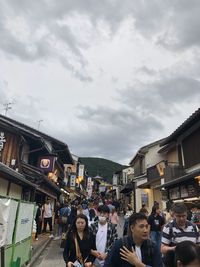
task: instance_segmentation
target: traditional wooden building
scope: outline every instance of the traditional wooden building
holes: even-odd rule
[[[29,200],[39,202],[44,202],[45,198],[48,196],[53,199],[57,199],[62,192],[60,188],[64,188],[64,164],[73,164],[73,160],[70,152],[66,144],[50,136],[28,126],[7,117],[0,115],[0,194],[2,195],[16,197],[14,198]]]
[[[162,190],[164,198],[172,202],[181,201],[189,202],[193,201],[200,202],[200,153],[199,155],[200,147],[200,108],[195,112],[184,122],[168,137],[161,143],[162,148],[159,151],[160,154],[165,155],[166,161],[164,162],[163,175],[163,182],[161,186],[158,187],[164,190]]]

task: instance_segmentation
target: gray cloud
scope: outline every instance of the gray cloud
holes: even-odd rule
[[[143,144],[151,138],[151,134],[156,130],[161,130],[163,126],[159,120],[151,114],[145,114],[136,110],[125,108],[123,107],[119,109],[113,109],[109,107],[102,107],[100,106],[94,109],[89,107],[79,107],[80,112],[79,117],[83,122],[87,122],[87,124],[90,130],[86,133],[82,132],[82,137],[85,147],[90,147],[92,152],[96,155],[100,156],[105,155],[109,158],[114,158],[114,160],[127,158],[132,156],[133,150],[136,151],[138,147],[138,144]],[[78,145],[74,144],[74,148]],[[78,135],[77,139],[81,137]],[[84,152],[84,148],[82,152]]]
[[[136,85],[120,91],[120,95],[124,104],[129,106],[130,108],[135,109],[141,110],[145,113],[150,113],[156,115],[157,112],[161,112],[169,114],[173,114],[174,110],[176,110],[176,106],[183,103],[187,98],[187,101],[191,102],[195,99],[200,97],[200,81],[184,76],[168,76],[166,75],[161,78],[163,79],[156,80],[150,83],[144,83],[138,82]]]
[[[116,33],[123,21],[128,18],[133,18],[134,28],[140,32],[143,36],[168,49],[179,49],[199,46],[200,37],[198,33],[200,24],[199,12],[200,6],[199,1],[192,1],[188,4],[188,0],[178,1],[145,1],[127,0],[123,1],[117,0],[113,1],[105,0],[100,1],[88,0],[87,1],[77,0],[70,1],[60,0],[59,4],[54,0],[41,0],[39,4],[34,1],[19,0],[15,1],[9,0],[5,2],[1,1],[0,16],[0,32],[1,36],[0,49],[9,54],[16,56],[25,61],[46,60],[53,57],[59,60],[61,64],[73,74],[77,78],[83,81],[92,81],[92,77],[86,71],[87,62],[85,57],[83,51],[92,45],[91,40],[101,35],[99,31],[99,23],[103,21],[109,26],[112,33]],[[77,16],[83,19],[89,19],[91,27],[89,37],[81,41],[80,38],[70,25],[58,23]],[[6,27],[6,22],[10,21],[14,22],[16,18],[22,18],[29,32],[29,36],[26,41],[19,38],[20,36],[14,35],[17,25],[13,27],[12,31]],[[43,29],[46,31],[38,38],[38,31]],[[63,45],[63,49],[59,48]]]
[[[155,76],[157,73],[158,72],[153,69],[151,69],[145,66],[144,66],[142,67],[137,70],[136,69],[136,73],[142,73],[146,74],[150,76]]]
[[[152,1],[120,0],[73,0],[69,1],[63,0],[45,0],[38,1],[19,0],[13,1],[9,0],[0,2],[0,50],[10,58],[15,57],[27,62],[58,60],[66,70],[70,71],[73,76],[84,82],[92,82],[93,78],[87,70],[88,64],[85,51],[91,47],[96,42],[101,41],[101,35],[102,25],[106,25],[111,38],[115,35],[123,22],[129,18],[132,23],[133,34],[136,31],[149,41],[155,44],[178,54],[186,49],[195,48],[195,57],[191,58],[187,57],[178,62],[176,66],[156,71],[150,67],[143,66],[136,70],[136,74],[147,75],[150,81],[142,80],[129,82],[129,86],[124,86],[119,90],[115,108],[97,105],[93,108],[89,106],[79,106],[77,110],[79,111],[75,118],[78,122],[78,126],[70,126],[65,122],[67,113],[59,117],[60,121],[51,114],[47,115],[45,99],[29,96],[13,96],[16,101],[13,109],[8,111],[10,116],[31,126],[37,128],[37,122],[40,118],[45,120],[41,126],[41,130],[66,142],[76,155],[93,156],[100,156],[119,161],[126,159],[128,163],[139,147],[155,140],[155,133],[159,133],[162,139],[165,127],[165,118],[171,117],[175,114],[181,114],[181,108],[185,105],[193,106],[194,101],[199,102],[200,95],[199,68],[199,44],[200,38],[198,33],[200,20],[199,15],[200,3],[196,0],[192,1],[184,0],[180,1],[174,0],[164,1],[150,0]],[[5,82],[1,82],[0,87],[1,99],[2,103],[9,100],[10,93]],[[111,82],[117,86],[123,82],[123,78],[111,72]],[[82,37],[73,27],[73,23],[76,19],[83,28]],[[100,76],[107,74],[101,65]],[[84,28],[81,21],[85,21],[89,24]],[[18,26],[17,19],[22,19]]]

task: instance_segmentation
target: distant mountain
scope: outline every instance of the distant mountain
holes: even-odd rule
[[[88,175],[92,177],[99,176],[103,177],[107,182],[112,183],[112,179],[113,173],[122,169],[126,167],[126,166],[120,164],[106,159],[93,157],[80,157],[78,161],[85,165],[85,170],[86,170]]]

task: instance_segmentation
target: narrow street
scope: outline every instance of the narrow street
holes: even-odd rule
[[[56,267],[54,266],[64,267],[66,266],[64,261],[63,258],[63,249],[60,248],[60,241],[58,240],[52,240],[50,244],[42,253],[36,261],[32,266],[33,267]],[[120,216],[120,222],[117,229],[119,237],[122,237],[123,229],[123,225],[124,221],[123,216]]]
[[[42,253],[36,261],[33,266],[34,267],[56,267],[54,266],[64,267],[66,266],[64,261],[63,258],[63,249],[60,248],[60,241],[58,240],[54,241],[53,239],[50,244]]]

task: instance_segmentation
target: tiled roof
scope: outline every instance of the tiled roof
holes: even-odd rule
[[[177,129],[162,142],[161,142],[160,146],[163,146],[173,141],[174,141],[183,133],[193,125],[199,121],[200,119],[200,107],[199,109],[195,111],[192,115],[183,122]]]

